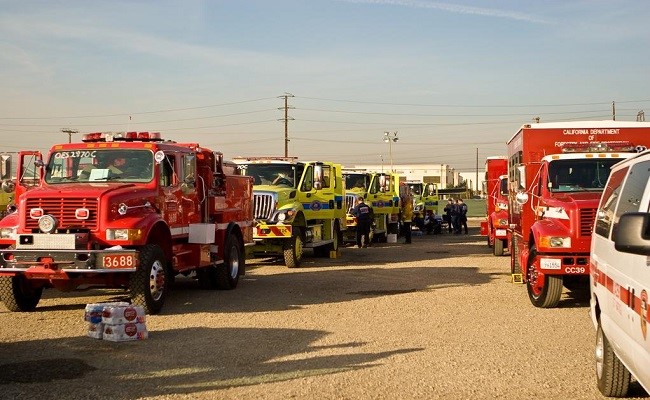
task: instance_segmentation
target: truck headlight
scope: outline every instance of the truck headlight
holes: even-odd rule
[[[46,233],[53,233],[56,229],[58,225],[57,219],[50,215],[42,215],[38,220],[38,226],[41,232]]]
[[[276,212],[276,213],[271,220],[274,221],[282,222],[290,220],[295,216],[295,213],[293,209],[289,209],[287,210],[280,210]]]
[[[106,239],[110,240],[139,241],[142,237],[142,231],[139,229],[129,229],[123,228],[125,229],[106,229]]]
[[[0,228],[0,239],[14,239],[16,234],[16,228]]]
[[[571,248],[571,238],[569,237],[547,236],[544,236],[540,238],[540,247],[553,248]]]

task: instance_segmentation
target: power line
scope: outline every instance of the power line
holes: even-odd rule
[[[248,103],[272,99],[274,98],[257,98],[259,99],[245,100],[241,101],[193,107],[177,108],[150,111],[136,112],[112,114],[77,116],[40,117],[0,117],[0,120],[13,120],[36,119],[60,119],[64,118],[68,119],[83,118],[96,118],[119,117],[125,117],[136,115],[141,115],[162,113],[171,112],[186,111],[211,108]]]
[[[515,108],[538,107],[560,107],[577,106],[600,105],[611,105],[611,101],[606,102],[584,103],[552,104],[533,104],[523,105],[519,104],[515,105],[473,105],[451,104],[428,104],[406,103],[375,102],[371,101],[363,101],[325,98],[309,97],[299,96],[299,98],[314,100],[351,103],[387,105],[394,106],[408,106],[431,107],[452,107],[475,108]],[[617,101],[617,103],[634,103],[649,102],[650,100],[646,99],[644,100],[635,100]]]
[[[349,114],[377,115],[400,116],[438,117],[494,117],[517,116],[521,116],[521,113],[499,114],[430,114],[408,113],[397,113],[375,112],[360,112],[356,111],[334,110],[313,109],[307,108],[295,108],[300,111],[304,110],[306,111],[325,112]],[[561,115],[581,113],[608,112],[608,109],[600,109],[598,110],[584,110],[560,112],[545,112],[544,115]]]

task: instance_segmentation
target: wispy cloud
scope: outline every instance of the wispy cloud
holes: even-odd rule
[[[361,4],[384,5],[406,7],[425,9],[436,9],[452,13],[463,14],[476,15],[517,20],[535,23],[548,24],[549,21],[530,15],[513,11],[488,8],[475,7],[448,3],[407,0],[337,0],[343,2]]]
[[[181,41],[159,36],[128,27],[118,29],[94,22],[71,24],[64,24],[50,21],[46,18],[38,19],[32,16],[28,18],[17,15],[7,16],[0,15],[0,36],[12,38],[17,44],[12,46],[11,53],[20,57],[9,59],[0,54],[0,60],[10,61],[14,64],[30,62],[30,51],[34,51],[32,43],[47,40],[53,48],[59,46],[69,48],[71,43],[82,43],[118,53],[130,52],[136,55],[152,56],[171,60],[175,62],[183,59],[185,63],[192,59],[195,63],[234,68],[266,68],[270,65],[281,66],[293,66],[298,70],[303,69],[326,70],[327,57],[318,55],[308,58],[262,51],[251,51],[237,48],[213,46]],[[32,66],[44,62],[44,56],[40,56],[38,62],[32,60]],[[0,49],[7,49],[7,46],[0,41]]]

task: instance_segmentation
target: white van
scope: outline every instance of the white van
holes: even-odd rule
[[[650,290],[650,150],[633,157],[619,163],[613,167],[597,211],[591,245],[591,271],[590,275],[591,301],[591,316],[597,331],[595,355],[598,388],[604,396],[626,397],[632,376],[650,394],[650,343],[648,294]]]

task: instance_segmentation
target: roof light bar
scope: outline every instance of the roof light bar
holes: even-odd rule
[[[562,146],[562,152],[565,153],[588,153],[586,152],[595,153],[620,152],[635,152],[635,146],[629,142],[622,141],[614,143],[600,142],[595,142],[580,144],[573,143]]]
[[[163,141],[159,132],[98,132],[94,133],[85,134],[81,137],[83,142],[102,142],[125,141]]]

